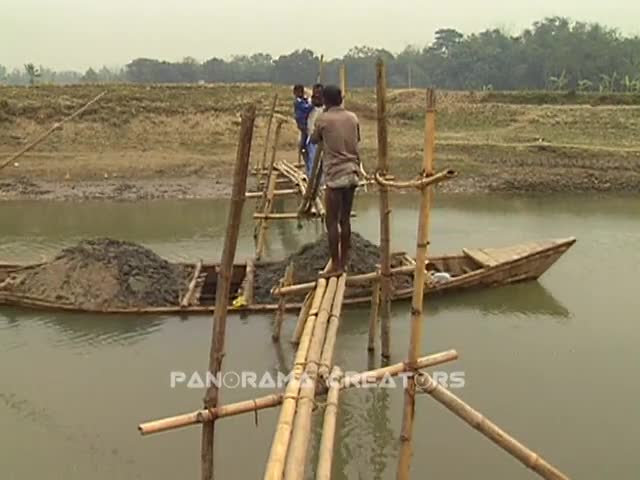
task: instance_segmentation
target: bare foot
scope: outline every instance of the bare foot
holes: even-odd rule
[[[336,269],[331,269],[326,272],[320,272],[319,274],[319,278],[327,279],[333,277],[340,276],[344,273],[344,269],[338,268]]]

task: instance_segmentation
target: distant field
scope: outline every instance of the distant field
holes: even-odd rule
[[[18,176],[42,180],[72,179],[78,181],[113,177],[166,179],[209,176],[226,180],[232,164],[241,108],[247,103],[257,102],[259,111],[253,155],[262,154],[267,113],[275,92],[280,96],[276,111],[290,119],[283,131],[282,156],[294,160],[297,135],[292,117],[290,88],[265,85],[150,86],[125,85],[82,86],[0,87],[0,158],[14,152],[39,133],[105,89],[108,93],[95,107],[51,137],[20,161],[20,167],[11,167],[0,173],[0,178]],[[437,165],[459,169],[461,189],[500,191],[613,190],[640,191],[640,96],[623,94],[566,94],[546,92],[443,92],[438,95]],[[390,90],[388,97],[391,160],[394,171],[401,176],[412,176],[418,170],[423,140],[424,92],[419,90]],[[376,160],[375,93],[372,89],[350,90],[346,105],[360,116],[363,134],[362,156],[367,168],[373,170]]]

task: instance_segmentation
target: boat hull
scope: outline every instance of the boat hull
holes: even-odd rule
[[[491,288],[516,283],[536,280],[541,276],[576,242],[575,238],[568,238],[498,249],[474,250],[463,250],[463,255],[438,256],[430,258],[428,265],[434,265],[436,270],[458,269],[460,273],[449,280],[441,283],[430,283],[425,290],[425,296],[439,296],[461,291]],[[164,315],[211,314],[215,309],[213,304],[202,305],[132,308],[90,309],[75,305],[56,303],[26,295],[17,295],[1,289],[2,283],[15,271],[24,268],[24,266],[0,263],[0,305],[4,305],[43,310],[89,313],[144,315],[142,314]],[[230,298],[229,312],[246,313],[269,312],[278,309],[277,298],[271,304],[253,304],[236,308],[232,307]],[[367,304],[371,302],[371,295],[349,296],[348,291],[343,304],[348,305]],[[412,298],[413,287],[394,291],[392,301],[402,301]],[[297,310],[301,308],[301,302],[287,302],[285,306],[286,310]],[[245,264],[236,264],[234,276],[241,277]],[[207,264],[203,268],[212,272],[217,268],[214,264]]]

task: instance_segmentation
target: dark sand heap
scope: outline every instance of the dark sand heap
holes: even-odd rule
[[[32,267],[19,272],[9,288],[13,293],[22,294],[48,301],[67,304],[89,309],[130,308],[175,306],[185,292],[194,268],[171,264],[148,249],[133,243],[109,239],[82,240],[78,245],[64,249],[52,260],[36,267]]]
[[[271,295],[271,289],[279,284],[280,279],[284,276],[287,265],[293,261],[294,267],[294,284],[312,282],[318,278],[318,273],[324,269],[330,257],[327,238],[325,233],[318,241],[304,245],[296,252],[281,262],[256,268],[254,293],[255,297],[255,303],[273,303],[277,300]],[[372,243],[354,231],[352,235],[350,257],[347,268],[349,275],[360,274],[374,272],[380,261],[380,247]],[[397,289],[410,287],[412,283],[411,275],[394,276],[394,285]],[[369,295],[370,285],[365,285],[357,290],[352,288],[347,288],[347,296]],[[291,297],[297,299],[301,297]]]

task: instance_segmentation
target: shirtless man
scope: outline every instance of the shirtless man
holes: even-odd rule
[[[323,171],[325,182],[326,225],[328,233],[329,248],[331,256],[331,269],[325,276],[341,275],[345,270],[348,262],[351,237],[351,213],[355,191],[359,183],[360,165],[358,146],[360,139],[359,121],[356,115],[342,107],[342,91],[336,86],[331,85],[324,88],[324,97],[325,111],[319,115],[315,122],[315,128],[311,135],[311,142],[315,144],[322,142],[323,148]]]

